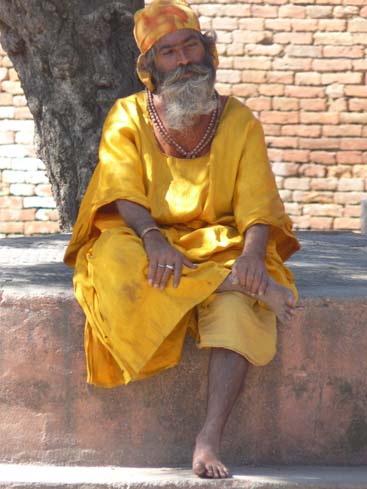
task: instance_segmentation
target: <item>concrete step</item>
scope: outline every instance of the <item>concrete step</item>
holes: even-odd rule
[[[266,467],[240,467],[232,470],[233,478],[225,480],[216,480],[200,479],[194,476],[189,469],[179,468],[174,469],[164,468],[148,469],[144,468],[56,466],[34,465],[22,465],[0,464],[0,489],[9,489],[112,489],[211,489],[215,488],[226,489],[236,488],[247,489],[367,489],[367,467],[314,467],[306,466],[282,467],[278,466]]]
[[[83,343],[83,315],[73,296],[70,271],[59,262],[69,236],[0,239],[0,462],[27,463],[130,466],[184,466],[190,464],[193,442],[204,418],[208,351],[198,351],[189,339],[186,343],[181,364],[158,375],[118,389],[98,389],[86,385]],[[256,464],[367,465],[367,327],[367,237],[350,233],[299,233],[303,248],[289,263],[298,281],[303,307],[291,325],[279,326],[279,351],[275,360],[264,368],[251,368],[244,391],[226,428],[222,452],[224,462],[233,465]]]

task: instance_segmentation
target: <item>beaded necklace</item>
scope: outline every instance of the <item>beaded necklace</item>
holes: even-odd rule
[[[194,159],[206,147],[207,147],[213,138],[217,128],[219,120],[219,105],[217,92],[213,93],[217,102],[215,110],[213,110],[206,130],[203,136],[195,147],[190,151],[185,150],[168,132],[165,127],[159,116],[154,104],[152,93],[146,88],[147,98],[147,105],[148,111],[151,121],[165,141],[176,149],[178,153],[186,159]]]

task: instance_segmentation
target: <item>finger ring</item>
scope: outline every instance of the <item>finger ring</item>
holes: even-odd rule
[[[158,267],[165,268],[166,268],[166,265],[165,265],[158,263]]]
[[[165,268],[167,268],[171,270],[174,270],[176,268],[174,266],[170,265],[165,265]]]

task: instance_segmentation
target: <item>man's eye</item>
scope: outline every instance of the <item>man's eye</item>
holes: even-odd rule
[[[172,54],[172,50],[167,50],[169,51],[164,51],[160,53],[164,56],[170,55]]]

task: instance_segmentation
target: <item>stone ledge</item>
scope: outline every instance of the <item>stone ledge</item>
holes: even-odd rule
[[[1,289],[0,326],[0,438],[7,442],[0,444],[0,460],[12,462],[32,462],[91,465],[154,466],[175,466],[190,463],[192,444],[204,416],[207,352],[198,352],[190,339],[186,342],[181,365],[156,376],[122,388],[106,390],[85,385],[85,367],[83,347],[83,315],[72,295],[71,271],[59,263],[68,236],[50,236],[39,238],[16,238],[0,240]],[[299,284],[304,309],[299,310],[293,324],[279,327],[279,352],[275,360],[265,368],[250,368],[246,389],[237,405],[226,430],[223,451],[224,461],[229,464],[331,464],[354,465],[367,464],[367,378],[367,341],[366,320],[367,314],[366,237],[349,233],[299,233],[304,248],[290,263]]]
[[[194,477],[190,469],[171,469],[163,468],[157,469],[114,467],[71,467],[28,465],[12,465],[0,464],[0,489],[56,489],[69,489],[175,489],[210,489],[214,488],[229,489],[287,489],[291,488],[304,489],[366,489],[367,467],[350,468],[342,467],[241,467],[232,469],[233,478],[225,480],[207,480]]]

